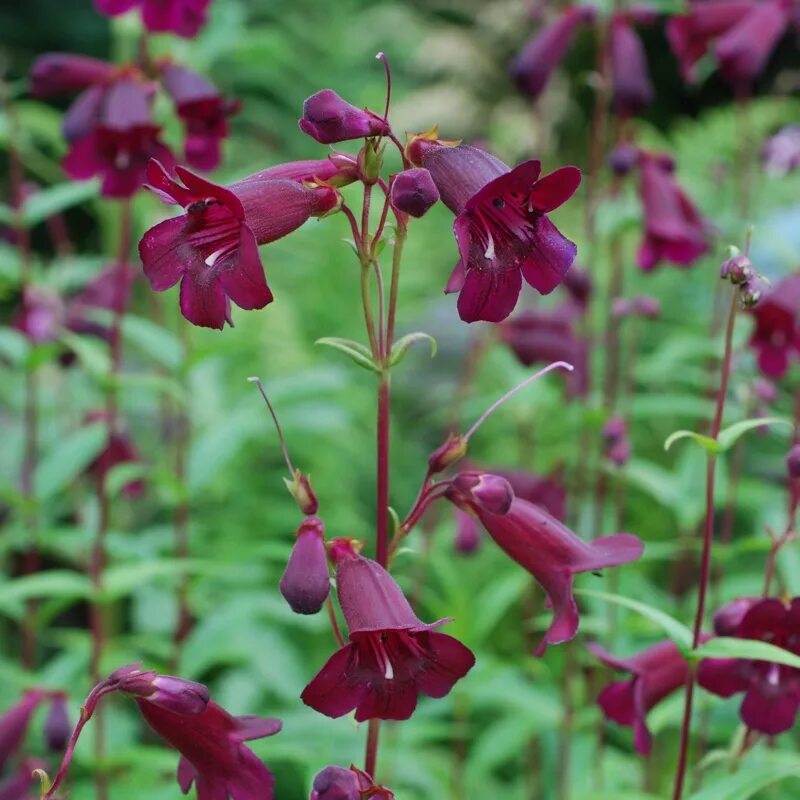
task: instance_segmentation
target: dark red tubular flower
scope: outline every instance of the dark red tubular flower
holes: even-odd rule
[[[66,172],[72,179],[83,180],[98,176],[102,177],[102,193],[109,197],[130,197],[142,187],[148,162],[154,157],[172,165],[172,155],[159,138],[160,128],[153,124],[151,113],[151,93],[148,86],[135,76],[122,74],[107,87],[90,91],[98,94],[88,96],[90,108],[81,109],[65,127],[68,138],[74,142],[63,163]]]
[[[664,640],[628,658],[617,658],[596,644],[589,644],[588,649],[603,663],[610,668],[630,673],[631,679],[611,683],[600,692],[597,701],[606,717],[620,725],[633,727],[635,748],[640,755],[648,756],[652,748],[652,737],[646,723],[647,713],[660,702],[685,684],[688,673],[688,664],[677,646],[670,640]]]
[[[739,626],[746,613],[755,605],[759,603],[762,598],[758,597],[741,597],[730,602],[718,609],[713,616],[713,626],[715,633],[719,636],[730,637],[735,636]]]
[[[553,620],[536,652],[536,656],[542,656],[548,644],[559,644],[575,637],[579,623],[578,609],[573,594],[573,581],[576,574],[595,571],[635,561],[641,556],[643,545],[639,538],[631,534],[623,533],[598,538],[591,542],[584,541],[542,508],[520,498],[515,498],[506,514],[493,513],[482,505],[478,499],[468,491],[458,475],[447,495],[448,499],[459,507],[476,515],[492,538],[512,559],[529,572],[544,589],[554,612]]]
[[[339,600],[349,631],[349,643],[335,653],[303,691],[301,698],[307,705],[330,717],[340,717],[355,709],[358,722],[374,718],[400,720],[408,719],[415,710],[419,693],[438,699],[448,694],[455,683],[469,671],[475,662],[472,652],[457,640],[433,630],[447,621],[425,624],[417,618],[402,591],[386,570],[376,562],[358,555],[344,540],[334,540],[329,552],[336,563],[336,581]]]
[[[30,724],[33,714],[47,694],[45,691],[34,689],[25,692],[19,702],[6,711],[0,718],[0,771],[12,755],[18,752]]]
[[[207,21],[207,11],[212,0],[95,0],[95,6],[99,12],[107,16],[116,16],[127,12],[136,7],[140,9],[143,23],[149,32],[171,32],[186,38],[194,38]]]
[[[510,69],[511,76],[521,91],[535,99],[543,90],[553,72],[563,59],[570,47],[580,25],[594,20],[594,9],[588,6],[570,6],[557,18],[540,29],[525,45],[514,61]]]
[[[308,516],[302,523],[296,534],[296,540],[285,570],[279,584],[280,592],[295,613],[304,614],[316,614],[321,608],[329,594],[330,582],[324,540],[324,524],[317,516]]]
[[[794,724],[800,705],[800,670],[769,662],[739,659],[705,659],[699,665],[698,682],[705,689],[721,697],[727,698],[744,691],[745,696],[740,709],[741,720],[751,729],[769,735],[777,735],[790,729]],[[787,605],[777,598],[766,598],[752,605],[742,617],[733,635],[737,638],[765,641],[800,656],[800,598],[795,598]]]
[[[61,752],[65,747],[69,739],[71,728],[67,706],[67,695],[61,691],[51,695],[50,701],[51,705],[44,726],[44,737],[47,748],[52,752]]]
[[[709,250],[707,224],[673,176],[674,164],[669,157],[650,153],[641,153],[639,161],[640,173],[640,196],[643,207],[645,234],[637,255],[638,266],[645,271],[651,271],[663,260],[685,267],[689,266]]]
[[[306,99],[303,106],[303,116],[298,122],[300,130],[322,144],[328,144],[368,137],[388,135],[392,130],[384,118],[367,109],[361,109],[347,102],[332,90],[324,89]]]
[[[92,335],[110,342],[112,330],[94,317],[98,309],[120,313],[129,306],[132,287],[137,274],[130,264],[114,264],[107,267],[87,284],[82,290],[68,301],[65,326],[77,334]]]
[[[638,35],[630,24],[626,14],[618,14],[613,17],[610,27],[610,52],[614,109],[618,115],[625,118],[637,115],[646,109],[653,102],[654,92],[650,78],[644,48]]]
[[[785,32],[789,22],[789,5],[783,0],[764,0],[753,5],[752,9],[718,39],[714,48],[714,54],[719,64],[720,71],[725,79],[734,86],[751,83],[763,69],[775,47]]]
[[[576,303],[565,303],[553,309],[526,309],[503,321],[499,327],[500,338],[509,347],[521,364],[528,366],[539,363],[550,363],[563,360],[573,365],[574,369],[565,375],[566,390],[571,398],[585,396],[589,388],[588,349],[587,342],[576,334],[575,321],[584,313]]]
[[[396,175],[392,181],[390,198],[393,208],[399,212],[408,214],[413,217],[420,218],[439,200],[439,192],[429,172],[423,168],[412,168]]]
[[[103,484],[109,472],[115,467],[122,464],[139,463],[141,459],[133,441],[127,434],[121,431],[114,431],[110,435],[104,448],[86,470],[98,483]],[[134,499],[141,496],[145,487],[144,481],[137,479],[128,482],[123,488],[124,494],[129,498]],[[107,421],[108,416],[106,411],[95,411],[88,414],[86,418],[86,424],[93,424]]]
[[[180,167],[175,169],[183,185],[171,179],[160,164],[152,161],[147,171],[149,187],[167,202],[183,206],[184,214],[160,223],[146,232],[138,247],[146,276],[155,292],[167,290],[180,281],[180,305],[183,316],[195,325],[222,329],[227,321],[231,325],[230,301],[244,309],[262,308],[272,301],[258,252],[258,245],[272,242],[296,230],[312,216],[321,216],[336,208],[339,201],[338,192],[329,186],[307,186],[296,180],[267,176],[263,173],[241,180],[227,187],[216,185]]]
[[[38,97],[45,97],[55,94],[82,91],[92,86],[103,84],[111,78],[117,68],[109,62],[78,54],[56,52],[43,54],[36,59],[31,69],[30,76],[31,92]]]
[[[460,258],[445,291],[459,291],[458,309],[461,320],[499,322],[506,318],[515,306],[522,287],[522,277],[541,294],[548,294],[560,284],[574,260],[577,249],[548,219],[547,214],[567,201],[579,187],[582,173],[575,167],[563,167],[542,178],[540,161],[528,161],[512,169],[485,151],[466,145],[452,147],[419,139],[409,151],[417,154],[430,173],[444,203],[456,216],[454,227]]]
[[[776,379],[785,375],[792,363],[800,357],[800,272],[780,280],[751,312],[755,320],[755,327],[748,345],[755,351],[759,369],[767,378]]]
[[[228,118],[240,110],[240,101],[225,99],[205,77],[185,67],[168,62],[160,68],[160,76],[165,89],[175,104],[176,110],[185,127],[186,135],[184,148],[185,159],[190,166],[203,171],[213,170],[219,165],[221,158],[221,141],[229,136]]]
[[[667,36],[672,50],[678,60],[684,81],[696,81],[696,64],[707,52],[711,42],[736,26],[758,4],[753,0],[705,0],[692,3],[688,13],[672,16],[667,24]]]
[[[12,774],[0,781],[0,800],[38,800],[39,794],[38,785],[34,788],[34,771],[46,768],[46,763],[37,759],[25,758]]]
[[[587,307],[591,299],[594,288],[592,279],[588,272],[575,264],[573,264],[567,272],[562,285],[567,292],[571,300],[584,310]]]

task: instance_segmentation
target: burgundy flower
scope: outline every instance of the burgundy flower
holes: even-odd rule
[[[739,626],[746,613],[755,605],[759,603],[762,598],[758,597],[742,597],[734,600],[723,606],[714,613],[713,618],[713,626],[715,633],[719,636],[730,637],[735,636]]]
[[[240,111],[241,105],[239,101],[225,99],[206,78],[187,68],[176,64],[168,63],[161,67],[160,74],[164,87],[175,104],[178,115],[185,125],[186,133],[184,148],[185,159],[190,166],[203,171],[214,170],[221,161],[220,144],[229,134],[227,118]]]
[[[642,755],[649,755],[652,747],[652,737],[647,727],[646,716],[651,709],[686,683],[688,672],[687,662],[673,641],[665,640],[627,658],[617,658],[596,644],[589,644],[588,649],[609,668],[630,673],[631,679],[611,683],[600,692],[597,701],[606,717],[621,725],[634,727],[635,750]]]
[[[755,328],[748,345],[755,351],[759,369],[766,376],[773,379],[779,378],[786,374],[791,363],[800,357],[800,273],[796,273],[778,282],[751,312],[755,320]]]
[[[602,432],[605,446],[604,454],[612,463],[618,467],[624,466],[630,458],[631,452],[631,445],[628,433],[627,423],[620,417],[612,417],[605,424]]]
[[[624,14],[618,14],[613,17],[610,27],[610,49],[613,97],[613,104],[616,111],[621,117],[629,117],[640,113],[652,103],[654,92],[650,79],[644,49],[641,41]]]
[[[52,798],[65,776],[82,728],[92,716],[101,698],[107,694],[120,691],[134,698],[145,721],[162,738],[181,753],[178,769],[178,782],[185,795],[196,782],[198,800],[274,800],[274,779],[262,762],[245,746],[244,742],[277,734],[281,728],[280,720],[250,716],[234,717],[210,699],[206,687],[198,683],[139,669],[135,664],[118,669],[94,688],[85,702],[81,718],[72,735],[59,771],[45,798]]]
[[[584,396],[589,389],[588,350],[587,342],[576,333],[575,323],[582,314],[582,308],[574,303],[565,303],[553,309],[525,309],[499,324],[499,336],[524,366],[563,360],[573,365],[574,369],[565,375],[565,381],[570,398]]]
[[[132,287],[136,277],[136,273],[130,264],[114,264],[107,267],[87,284],[80,292],[70,299],[67,304],[66,327],[75,333],[94,336],[110,341],[112,333],[108,326],[93,317],[98,309],[120,313],[129,306]]]
[[[376,785],[371,777],[365,772],[353,766],[348,769],[336,766],[329,766],[318,772],[314,779],[309,800],[361,800],[366,797],[372,800],[393,800],[395,794],[384,786]]]
[[[764,142],[761,152],[762,160],[765,169],[768,174],[775,177],[781,177],[797,169],[800,165],[800,125],[787,125],[775,133]]]
[[[33,714],[47,694],[43,691],[34,689],[26,692],[16,705],[7,710],[0,718],[0,771],[12,756],[18,752],[31,721]]]
[[[79,92],[96,85],[101,85],[110,79],[117,69],[112,63],[78,54],[54,52],[44,54],[36,59],[31,69],[30,76],[31,92],[38,97],[46,97],[54,94]]]
[[[790,449],[786,457],[786,461],[787,471],[790,478],[795,480],[800,479],[800,443],[795,443]]]
[[[134,75],[122,74],[106,87],[94,87],[81,96],[83,100],[72,108],[65,119],[65,134],[73,144],[62,165],[72,179],[83,180],[98,176],[102,177],[102,194],[111,197],[130,197],[138,191],[144,182],[146,167],[152,157],[172,165],[172,155],[159,138],[160,128],[153,124],[151,113],[151,92],[149,87]]]
[[[560,16],[542,28],[528,41],[511,66],[511,75],[520,90],[535,99],[541,93],[553,72],[565,56],[580,25],[594,20],[595,10],[588,6],[569,6]]]
[[[66,313],[63,302],[57,294],[45,288],[29,286],[25,290],[20,304],[10,323],[33,344],[41,344],[54,341],[57,337],[64,323]]]
[[[440,698],[449,693],[455,683],[471,669],[475,660],[471,651],[455,639],[435,631],[445,620],[426,625],[417,618],[401,590],[386,570],[374,561],[358,555],[341,540],[335,540],[330,554],[336,562],[336,578],[339,600],[349,631],[349,643],[334,654],[304,690],[301,697],[306,704],[329,717],[339,717],[355,709],[357,722],[375,718],[401,720],[409,718],[415,710],[419,694]]]
[[[324,540],[324,524],[317,516],[308,516],[302,523],[296,534],[296,540],[285,570],[279,584],[280,592],[295,613],[306,614],[316,614],[321,608],[329,594],[330,582]]]
[[[146,171],[150,187],[165,201],[183,206],[185,214],[161,223],[150,229],[141,240],[139,250],[146,276],[155,291],[164,291],[180,281],[180,303],[182,314],[195,325],[222,329],[227,321],[231,325],[230,301],[244,309],[262,308],[272,301],[258,253],[258,245],[274,241],[292,232],[313,216],[320,216],[334,209],[338,202],[338,193],[329,186],[309,187],[295,180],[267,175],[266,171],[224,187],[209,182],[180,167],[176,171],[184,186],[172,180],[160,164],[153,161]]]
[[[687,13],[671,17],[667,24],[667,34],[670,45],[678,61],[685,81],[694,81],[696,77],[696,64],[707,52],[711,41],[735,27],[757,4],[756,0],[706,0],[692,3]]]
[[[145,27],[152,32],[171,32],[186,38],[194,38],[206,22],[207,10],[212,0],[95,0],[95,6],[99,12],[108,16],[116,16],[138,7]]]
[[[588,305],[593,293],[593,282],[591,277],[587,271],[574,264],[573,264],[564,276],[563,285],[564,289],[568,292],[569,296],[580,308],[585,309]]]
[[[466,145],[452,147],[417,139],[417,147],[409,147],[412,154],[416,152],[431,175],[444,203],[456,216],[454,228],[460,259],[448,283],[447,291],[459,291],[458,308],[461,319],[468,322],[480,320],[499,322],[508,316],[516,304],[522,285],[522,277],[542,294],[548,294],[561,283],[578,250],[550,221],[546,214],[566,202],[578,188],[582,176],[576,167],[563,167],[540,179],[540,161],[528,161],[512,169],[485,151]]]
[[[706,223],[688,197],[678,184],[673,174],[674,165],[669,157],[648,153],[641,153],[639,161],[640,173],[640,195],[644,213],[645,235],[638,252],[637,259],[639,267],[647,272],[654,269],[663,259],[680,266],[689,266],[709,250]]]
[[[514,498],[508,512],[504,514],[493,513],[482,506],[478,498],[454,483],[447,496],[454,504],[475,514],[493,539],[509,556],[529,572],[544,589],[554,610],[554,618],[535,655],[542,655],[548,644],[557,644],[571,639],[577,634],[579,619],[572,588],[574,575],[585,572],[593,572],[608,567],[621,565],[638,559],[643,551],[643,543],[635,536],[624,533],[601,537],[591,542],[584,541],[540,507],[520,498]]]
[[[45,762],[35,759],[24,759],[14,773],[0,781],[0,800],[39,800],[39,788],[38,781],[34,784],[35,778],[33,774],[34,770],[47,768]]]
[[[476,551],[479,547],[481,542],[481,533],[479,523],[475,517],[459,508],[454,507],[455,531],[454,545],[457,552],[463,555],[470,555]]]
[[[71,728],[67,707],[67,698],[65,693],[54,693],[51,698],[51,703],[44,727],[44,735],[47,748],[53,752],[59,752],[64,749],[69,739]]]
[[[701,662],[698,673],[699,684],[710,692],[725,698],[741,692],[745,694],[740,710],[741,719],[751,729],[770,735],[776,735],[790,729],[794,724],[800,704],[800,670],[769,662],[740,659],[706,659]],[[752,605],[742,617],[734,633],[737,638],[765,641],[800,655],[800,598],[794,598],[788,606],[776,598],[766,598]]]
[[[416,218],[422,217],[439,199],[439,192],[429,172],[422,168],[413,168],[400,173],[394,177],[391,187],[391,204],[396,210]]]
[[[387,135],[392,131],[386,120],[368,109],[360,109],[347,102],[332,90],[324,89],[306,99],[303,106],[303,115],[298,123],[301,130],[320,143],[329,144],[361,138]]]

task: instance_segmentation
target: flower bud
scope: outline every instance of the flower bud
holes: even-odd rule
[[[621,177],[626,175],[636,167],[639,157],[639,150],[635,146],[627,144],[619,144],[610,153],[607,160],[610,167],[614,174]]]
[[[786,460],[788,473],[791,479],[800,479],[800,443],[797,444],[793,445],[788,454]]]
[[[343,537],[338,537],[329,541],[327,545],[328,556],[330,561],[334,564],[338,564],[344,560],[357,558],[363,547],[363,542],[353,538]]]
[[[309,800],[361,800],[361,794],[358,777],[353,771],[337,766],[327,766],[314,777],[311,794]]]
[[[209,702],[209,693],[207,688],[202,684],[177,677],[159,674],[151,670],[144,671],[134,664],[119,668],[108,677],[108,686],[140,698],[174,713],[185,716],[197,715],[204,712]]]
[[[62,693],[53,694],[49,711],[44,726],[44,736],[47,748],[53,752],[59,752],[64,749],[69,739],[72,729],[67,710],[66,695]]]
[[[624,420],[620,417],[611,417],[606,423],[603,428],[602,434],[605,441],[609,444],[613,444],[619,441],[625,437],[627,433],[627,426]]]
[[[608,459],[616,466],[621,468],[629,461],[631,454],[631,447],[630,442],[626,437],[612,445],[608,450],[606,454]]]
[[[439,199],[439,192],[428,170],[423,168],[413,168],[395,176],[391,188],[391,201],[393,208],[398,211],[417,218],[422,217]]]
[[[384,148],[378,145],[376,141],[372,140],[368,140],[358,153],[357,159],[360,179],[366,185],[374,185],[380,176],[383,163],[383,154]]]
[[[473,515],[463,510],[456,507],[455,512],[456,531],[454,543],[455,550],[462,555],[470,555],[474,553],[480,545],[481,539],[481,534],[479,522]]]
[[[300,470],[296,470],[292,480],[284,478],[285,484],[302,512],[307,515],[312,515],[316,513],[318,509],[318,501],[314,493],[310,483],[310,476],[303,475]]]
[[[348,140],[377,136],[385,136],[392,130],[386,121],[373,112],[365,109],[360,109],[348,103],[332,90],[326,89],[318,92],[307,99],[303,107],[303,116],[299,121],[300,129],[320,143],[330,144]]]
[[[295,613],[304,614],[316,614],[321,608],[329,594],[330,582],[324,542],[324,524],[318,517],[310,516],[304,520],[297,532],[297,538],[279,585],[281,593]]]
[[[754,275],[752,264],[747,256],[740,254],[732,257],[727,260],[721,265],[720,272],[721,278],[726,279],[736,285],[743,284],[751,280]]]
[[[454,488],[467,495],[481,508],[490,514],[506,514],[509,509],[514,498],[514,492],[509,482],[504,478],[488,473],[462,472],[453,481]]]
[[[439,473],[466,455],[468,442],[463,436],[451,434],[448,438],[445,443],[431,453],[428,460],[429,469],[432,474]]]
[[[749,309],[755,307],[761,299],[765,290],[766,282],[757,275],[753,275],[740,285],[739,297],[740,305],[743,309]]]

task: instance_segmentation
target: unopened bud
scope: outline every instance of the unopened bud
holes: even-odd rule
[[[793,445],[788,454],[786,460],[788,473],[791,479],[800,479],[800,444]]]
[[[611,151],[608,156],[608,163],[613,173],[621,177],[626,175],[636,167],[639,159],[639,150],[635,146],[627,144],[620,144]]]
[[[329,766],[321,770],[315,777],[312,786],[312,790],[309,800],[361,800],[362,796],[358,777],[353,771],[337,766]]]
[[[50,708],[44,726],[44,737],[47,748],[53,752],[59,752],[64,749],[69,739],[72,729],[67,711],[66,694],[58,693],[52,696]]]
[[[754,276],[754,270],[749,258],[741,253],[733,256],[724,262],[720,268],[720,274],[722,279],[726,279],[736,285],[744,284],[751,280]]]
[[[297,537],[279,585],[281,593],[295,613],[304,614],[316,614],[322,607],[329,594],[330,582],[325,550],[323,522],[317,517],[311,516],[304,520],[297,532]]]
[[[765,281],[757,276],[753,276],[740,286],[739,294],[740,306],[744,309],[750,309],[756,306],[762,297],[764,292]]]
[[[378,140],[368,139],[358,154],[358,162],[360,178],[365,185],[374,185],[379,179],[383,163],[383,155],[384,147],[378,144]]]
[[[413,168],[395,176],[391,188],[391,203],[396,210],[416,218],[422,217],[439,199],[439,192],[428,170],[423,168]]]
[[[489,473],[465,472],[458,475],[453,481],[453,487],[467,495],[481,508],[490,514],[506,514],[509,509],[514,498],[514,492],[509,482],[504,478]]]
[[[445,443],[432,452],[428,460],[429,469],[433,475],[442,471],[465,456],[467,452],[468,442],[464,436],[451,434],[448,438]]]
[[[320,143],[331,144],[343,141],[376,136],[384,136],[391,132],[387,121],[368,109],[361,109],[347,102],[332,90],[326,89],[318,92],[307,99],[303,107],[303,116],[299,121],[300,129]]]
[[[611,417],[605,424],[603,428],[602,434],[605,441],[610,444],[615,443],[619,441],[627,435],[627,426],[625,420],[620,417]]]
[[[283,478],[287,488],[295,500],[302,513],[308,515],[312,515],[316,513],[319,505],[310,483],[310,476],[303,475],[299,470],[296,469],[292,479]]]

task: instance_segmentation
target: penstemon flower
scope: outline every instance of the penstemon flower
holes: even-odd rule
[[[135,8],[139,9],[145,27],[152,32],[170,32],[186,38],[194,38],[207,21],[207,12],[212,0],[94,0],[96,9],[103,14],[113,17],[127,12]]]

